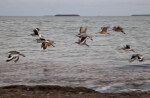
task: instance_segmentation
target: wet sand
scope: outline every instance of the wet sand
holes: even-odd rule
[[[148,92],[136,92],[112,93],[102,93],[83,87],[66,87],[58,86],[52,85],[54,86],[48,85],[29,86],[21,85],[12,85],[14,86],[10,86],[0,87],[0,98],[150,98],[150,91]]]

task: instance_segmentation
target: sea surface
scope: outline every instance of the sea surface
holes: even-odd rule
[[[105,17],[101,16],[81,17],[69,17],[39,16],[41,17],[34,16],[28,17],[30,16],[0,16],[0,86],[15,85],[51,85],[70,86],[74,87],[81,86],[93,89],[97,91],[104,92],[112,92],[135,91],[141,91],[150,90],[150,16],[119,16],[111,17],[113,16]],[[41,44],[36,42],[37,37],[30,36],[34,28],[40,28],[40,32],[46,39],[55,41],[55,47],[50,46],[45,50],[41,49]],[[79,45],[75,43],[79,39],[75,36],[79,33],[79,29],[82,25],[83,28],[87,27],[87,34],[93,35],[93,41],[87,38],[87,43],[90,47]],[[26,57],[20,57],[19,61],[16,64],[12,61],[6,62],[8,56],[8,52],[15,50],[25,54]],[[136,59],[132,64],[129,60],[133,54],[137,54],[138,53],[144,55],[144,62],[139,62]],[[126,34],[119,32],[115,32],[111,29],[115,26],[119,26],[123,27]],[[100,34],[101,28],[104,26],[109,26],[108,32],[111,34]],[[128,43],[135,52],[131,51],[126,51],[120,49],[126,45]]]

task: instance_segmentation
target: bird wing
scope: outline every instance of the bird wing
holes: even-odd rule
[[[136,55],[132,55],[131,60],[130,58],[130,62],[133,62],[136,58],[137,56]]]
[[[14,60],[15,64],[19,59],[19,56],[17,56],[15,62]]]
[[[84,33],[88,32],[87,31],[87,26],[83,32]]]
[[[14,55],[12,56],[5,61],[8,62],[16,58],[17,56],[18,58],[18,55]]]
[[[80,27],[80,33],[83,33],[84,32],[83,27]]]
[[[15,51],[10,51],[7,53],[14,54],[19,54],[21,52]]]
[[[39,35],[37,29],[34,29],[33,31],[35,35]]]
[[[47,41],[43,38],[38,38],[40,39],[36,39],[37,43],[41,43],[45,41]]]
[[[47,43],[48,46],[52,45],[54,42],[54,41],[49,40]]]

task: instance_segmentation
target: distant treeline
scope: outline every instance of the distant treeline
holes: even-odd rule
[[[130,15],[133,16],[150,16],[150,14],[132,14],[134,15]]]
[[[75,14],[57,14],[54,16],[79,16],[81,15]]]

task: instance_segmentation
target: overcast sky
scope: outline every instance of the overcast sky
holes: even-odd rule
[[[150,14],[150,0],[0,0],[0,16],[41,16],[46,15],[65,14],[78,14],[82,16],[128,16],[134,14]]]

